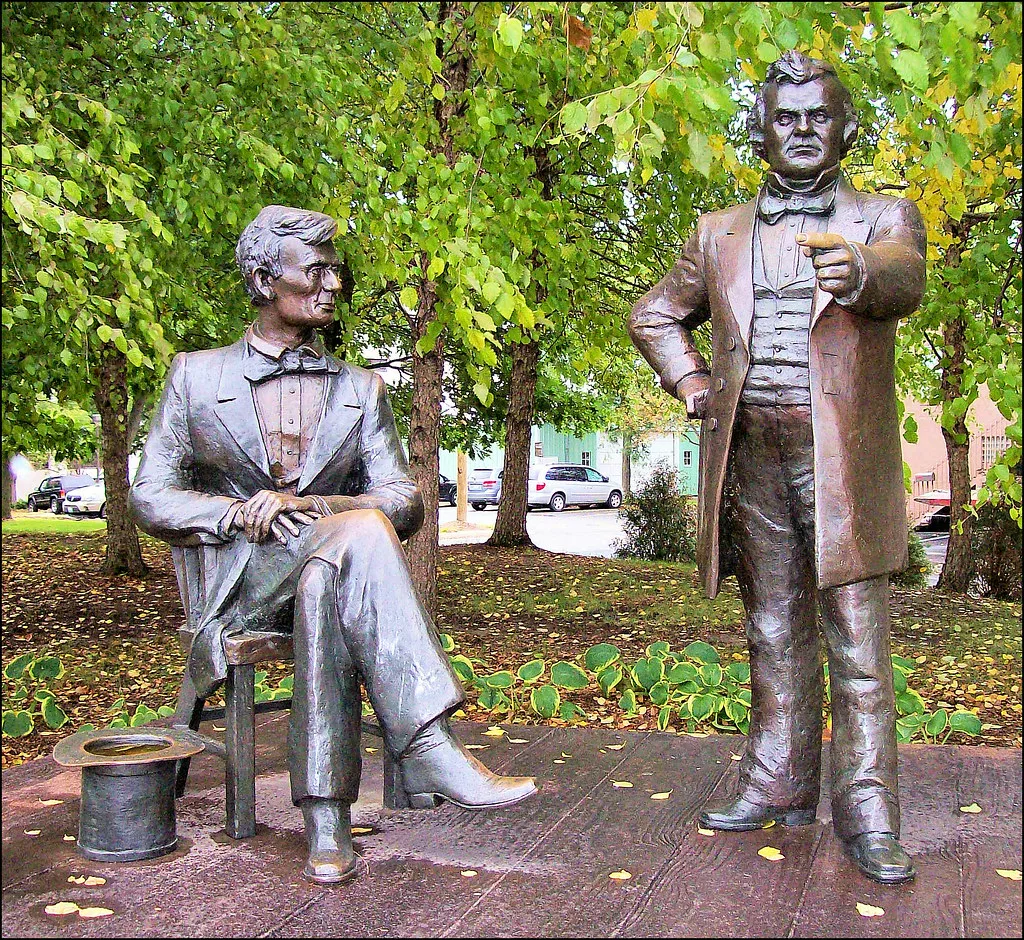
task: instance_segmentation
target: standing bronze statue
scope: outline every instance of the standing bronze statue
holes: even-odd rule
[[[349,806],[357,799],[360,776],[361,679],[413,806],[428,806],[443,798],[471,810],[504,806],[529,796],[536,788],[532,778],[497,777],[469,755],[451,732],[447,719],[464,694],[414,588],[399,539],[412,535],[423,522],[423,500],[411,477],[381,377],[328,356],[315,332],[332,321],[339,284],[335,220],[315,212],[269,205],[242,233],[235,256],[258,317],[239,341],[227,347],[178,355],[173,362],[130,495],[133,510],[142,529],[173,544],[201,547],[206,601],[187,667],[199,697],[207,697],[227,676],[222,637],[251,623],[272,624],[294,633],[295,673],[289,740],[292,799],[302,810],[310,849],[303,875],[318,883],[339,883],[358,871],[351,841]]]
[[[746,610],[752,693],[749,740],[739,767],[739,791],[728,805],[704,809],[702,826],[725,830],[751,830],[773,821],[788,825],[811,824],[819,801],[823,684],[817,616],[820,611],[829,666],[832,711],[831,800],[835,830],[861,871],[877,881],[895,884],[915,877],[911,860],[900,845],[894,694],[890,654],[888,575],[907,563],[907,531],[894,372],[896,322],[916,309],[924,291],[926,239],[921,215],[911,201],[855,191],[841,174],[840,163],[857,136],[858,124],[850,94],[828,64],[791,51],[770,67],[747,126],[752,143],[771,171],[754,201],[703,216],[675,266],[633,309],[629,333],[667,391],[686,403],[689,414],[701,420],[698,562],[708,597],[717,595],[722,577],[735,572]],[[711,320],[713,360],[710,370],[694,343],[692,331]]]

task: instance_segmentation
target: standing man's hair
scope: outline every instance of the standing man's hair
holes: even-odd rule
[[[747,118],[747,129],[750,141],[756,154],[763,158],[764,132],[767,119],[767,108],[765,100],[765,92],[768,87],[789,84],[801,85],[818,80],[831,80],[841,91],[845,122],[843,150],[841,156],[845,157],[855,142],[858,131],[858,118],[849,89],[840,81],[834,67],[823,60],[813,59],[798,51],[792,50],[785,53],[768,67],[765,81],[758,90],[753,109]]]
[[[276,205],[271,205],[262,209],[253,221],[245,228],[236,246],[235,257],[243,278],[245,289],[253,304],[257,306],[265,305],[268,301],[257,289],[254,278],[257,269],[265,269],[275,278],[281,276],[283,269],[280,262],[282,239],[291,236],[297,237],[307,245],[316,246],[330,242],[337,232],[337,223],[330,216],[318,212]]]

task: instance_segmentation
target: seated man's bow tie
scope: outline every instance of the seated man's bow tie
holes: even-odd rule
[[[287,350],[277,359],[260,354],[250,356],[245,368],[245,378],[257,383],[267,379],[283,375],[307,373],[324,373],[332,370],[326,355],[316,355],[306,347],[297,350]]]
[[[790,193],[778,193],[766,188],[759,199],[757,210],[759,217],[769,224],[775,224],[785,213],[800,214],[827,215],[833,210],[836,188],[832,186],[822,191],[810,194]]]

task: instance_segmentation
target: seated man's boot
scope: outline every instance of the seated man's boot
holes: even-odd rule
[[[309,848],[309,856],[302,875],[309,881],[320,884],[339,884],[355,877],[359,868],[359,862],[353,850],[351,836],[350,805],[341,801],[315,798],[307,798],[300,801]]]
[[[399,762],[403,785],[412,808],[428,808],[446,800],[466,809],[490,809],[514,804],[536,792],[537,788],[533,778],[497,776],[467,753],[452,731],[446,718],[441,717],[419,732],[401,756]]]
[[[909,856],[900,844],[896,835],[888,832],[866,832],[844,841],[844,847],[847,853],[866,876],[877,882],[884,884],[898,884],[912,880],[916,875],[916,870]]]
[[[719,807],[706,807],[699,817],[699,824],[704,828],[728,831],[748,831],[762,828],[774,822],[787,826],[798,826],[814,824],[816,816],[816,806],[804,807],[777,807],[756,800],[746,794],[741,794],[732,801]]]

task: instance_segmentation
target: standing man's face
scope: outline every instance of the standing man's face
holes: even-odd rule
[[[843,152],[845,121],[842,92],[837,81],[828,78],[798,85],[787,83],[769,86],[765,92],[764,156],[773,171],[782,177],[797,180],[812,179],[839,163]]]
[[[280,261],[282,272],[278,278],[270,278],[265,272],[261,272],[276,297],[270,305],[261,308],[261,319],[272,319],[291,329],[310,330],[324,327],[332,321],[335,311],[335,296],[341,285],[338,274],[338,254],[332,243],[310,246],[294,236],[288,236],[282,242]]]

